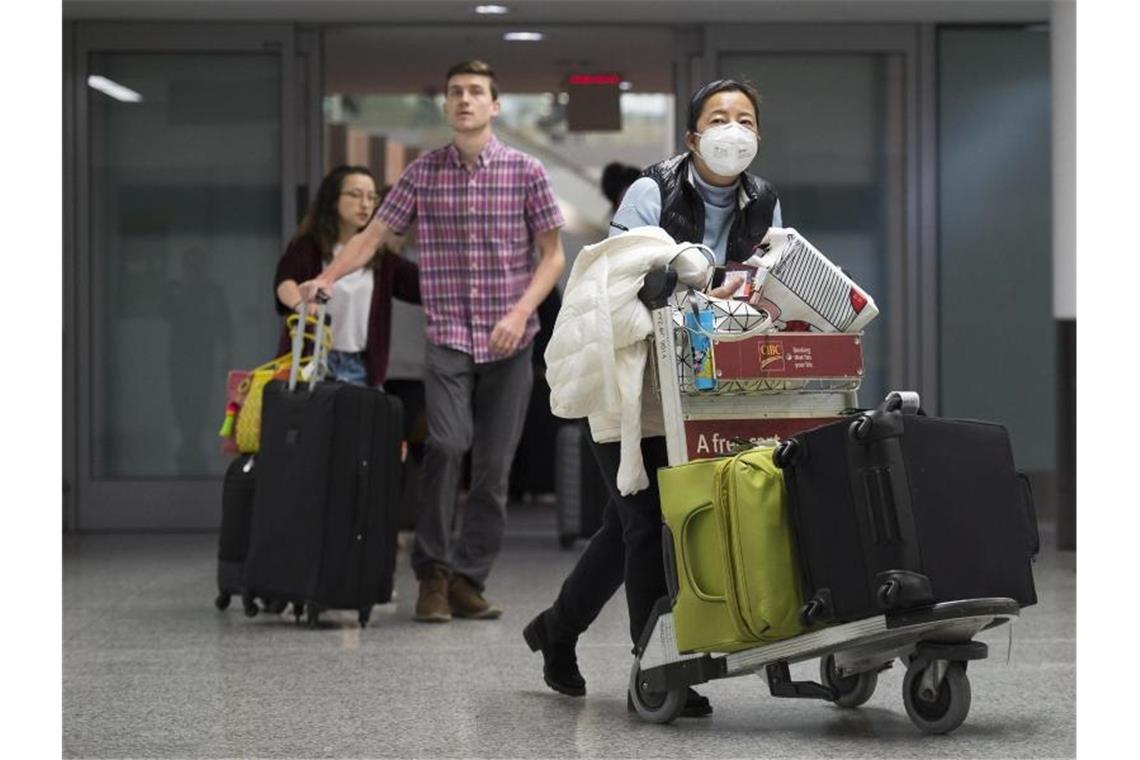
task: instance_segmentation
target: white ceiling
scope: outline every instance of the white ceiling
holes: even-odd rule
[[[476,0],[121,0],[63,0],[63,17],[68,20],[231,21],[288,22],[319,25],[325,30],[324,75],[326,92],[418,92],[440,87],[443,74],[454,62],[474,57],[486,59],[496,68],[504,92],[542,92],[558,90],[571,71],[616,72],[632,82],[635,92],[672,92],[675,32],[708,24],[784,22],[831,23],[854,22],[1006,22],[1029,23],[1049,20],[1050,2],[1039,0],[497,0],[512,9],[506,16],[478,16],[474,11]],[[536,43],[505,42],[501,35],[508,30],[542,31],[547,39]]]
[[[487,20],[474,14],[475,1],[437,0],[63,0],[64,19],[245,20],[329,23],[350,22],[477,24],[517,23],[690,24],[772,21],[897,21],[901,22],[1048,21],[1050,2],[1040,0],[497,0],[513,9],[510,15]]]

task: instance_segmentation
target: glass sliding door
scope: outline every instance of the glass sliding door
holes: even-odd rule
[[[217,453],[216,420],[225,403],[223,383],[218,381],[235,361],[253,362],[271,350],[276,336],[273,322],[258,316],[280,251],[281,201],[279,63],[275,55],[225,55],[102,53],[89,56],[91,71],[140,93],[137,103],[95,93],[90,94],[90,204],[92,229],[94,315],[92,477],[99,479],[168,478],[193,479],[219,475],[225,462]]]
[[[77,93],[79,132],[78,318],[73,326],[78,347],[78,529],[180,529],[217,528],[221,474],[227,464],[215,435],[224,412],[226,370],[257,365],[273,356],[279,325],[272,305],[272,276],[286,236],[296,223],[299,148],[304,142],[294,111],[297,104],[291,31],[283,27],[208,35],[189,28],[99,27],[79,31]]]
[[[920,380],[907,366],[918,358],[908,356],[908,331],[918,331],[905,283],[917,257],[913,236],[915,222],[908,194],[908,151],[913,143],[908,67],[913,66],[914,33],[879,29],[864,30],[823,26],[710,30],[706,39],[705,77],[742,79],[757,87],[761,95],[759,121],[763,142],[750,170],[774,183],[780,194],[784,226],[795,228],[873,295],[881,315],[865,331],[865,377],[860,397],[864,405],[876,403],[890,388],[919,386]]]

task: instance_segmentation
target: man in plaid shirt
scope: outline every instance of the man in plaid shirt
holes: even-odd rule
[[[429,430],[424,463],[424,495],[418,511],[412,565],[420,584],[414,619],[442,623],[454,616],[482,619],[496,619],[502,612],[483,597],[486,579],[499,552],[505,523],[509,471],[521,433],[533,380],[532,341],[538,330],[537,308],[557,282],[565,264],[559,229],[565,223],[551,190],[547,173],[538,161],[497,141],[490,124],[501,109],[493,71],[485,62],[474,60],[457,64],[448,71],[444,113],[454,133],[451,144],[425,154],[409,165],[367,226],[349,241],[318,278],[302,285],[302,295],[311,300],[318,290],[329,294],[337,278],[362,266],[394,235],[402,235],[413,221],[418,224],[421,292],[427,323],[425,370],[426,410]],[[464,454],[472,452],[471,484],[459,540],[451,542],[451,526]]]

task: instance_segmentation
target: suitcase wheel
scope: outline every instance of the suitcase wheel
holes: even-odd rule
[[[824,613],[824,605],[817,599],[812,599],[803,606],[800,611],[800,622],[805,627],[811,627]]]
[[[359,624],[361,628],[366,628],[369,621],[370,620],[371,610],[361,609],[358,613],[358,618]]]
[[[897,603],[901,586],[897,581],[892,579],[883,584],[878,590],[878,601],[881,607],[885,609],[892,609]]]
[[[226,610],[229,607],[231,599],[231,595],[227,593],[219,593],[213,602],[217,610],[222,611]]]
[[[854,442],[864,442],[871,433],[872,425],[872,421],[867,415],[862,415],[852,422],[848,429],[849,435]]]
[[[955,729],[963,723],[969,711],[972,697],[964,662],[948,662],[944,661],[915,661],[908,668],[903,685],[904,706],[909,717],[918,728],[929,734],[946,734]],[[942,678],[938,682],[936,668],[943,669]]]
[[[253,596],[249,593],[246,592],[242,594],[243,612],[248,617],[255,617],[259,612],[259,607]]]
[[[781,469],[786,469],[796,464],[802,457],[803,450],[798,441],[794,439],[786,439],[779,444],[773,453],[773,463]]]

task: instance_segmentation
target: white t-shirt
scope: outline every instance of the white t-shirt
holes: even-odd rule
[[[335,282],[327,310],[332,320],[333,341],[332,346],[333,350],[353,353],[364,351],[367,343],[369,317],[374,285],[374,270],[367,265],[360,269],[346,274]],[[334,258],[339,254],[343,247],[339,242],[333,249]]]

